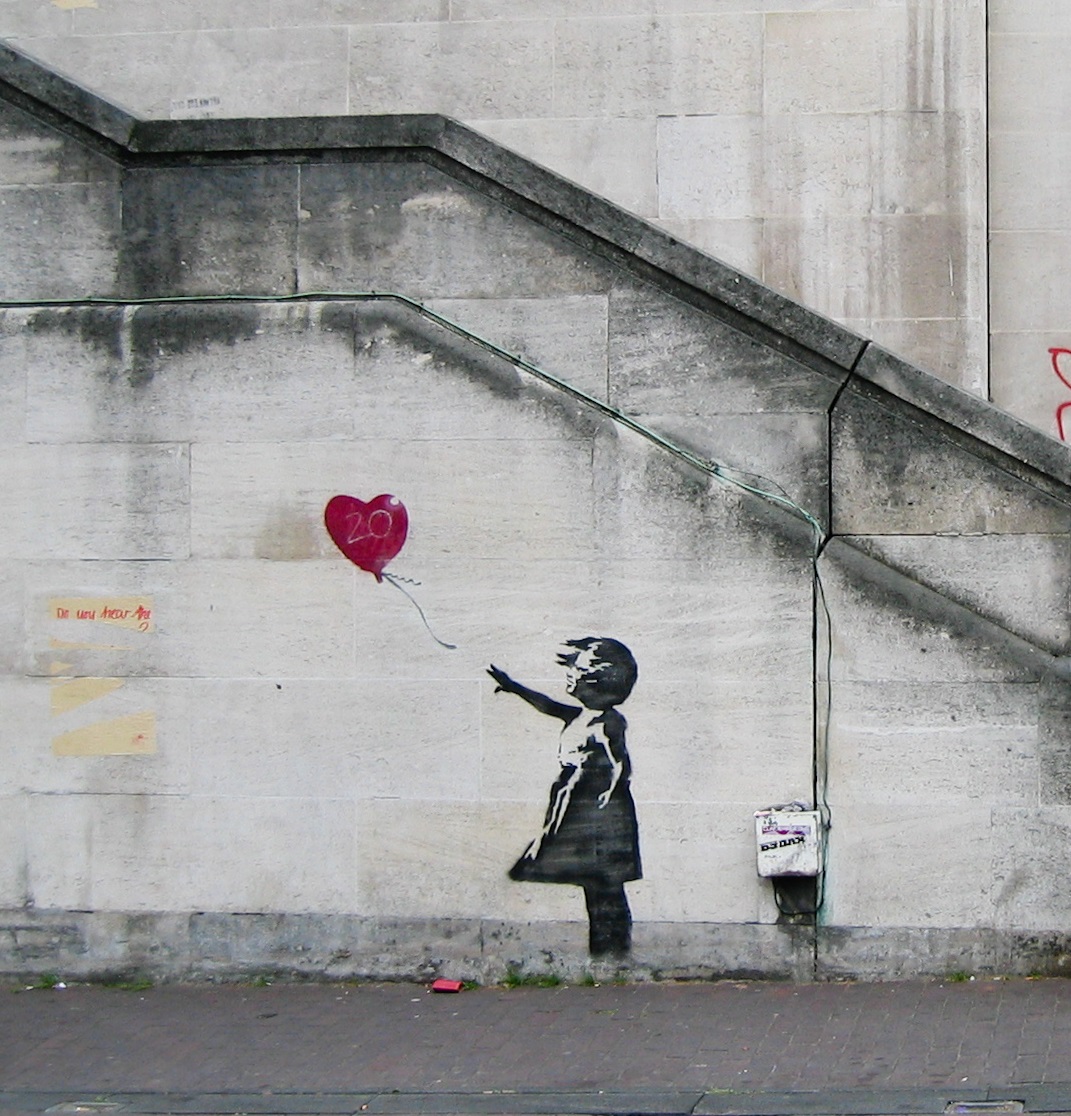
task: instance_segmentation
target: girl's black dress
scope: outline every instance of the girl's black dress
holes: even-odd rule
[[[614,708],[588,719],[588,709],[563,729],[560,753],[561,772],[551,789],[542,831],[508,872],[511,879],[518,881],[585,885],[598,884],[617,886],[642,877],[635,807],[630,788],[630,766],[624,746],[625,718]],[[614,736],[617,752],[625,765],[608,803],[600,809],[597,799],[609,788],[613,771],[605,740]]]

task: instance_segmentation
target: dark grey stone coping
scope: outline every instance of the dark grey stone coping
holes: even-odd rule
[[[416,158],[455,166],[540,212],[545,223],[667,282],[670,291],[701,306],[705,301],[727,309],[730,323],[842,380],[853,374],[947,424],[1025,478],[1071,486],[1071,448],[986,402],[913,366],[845,328],[579,186],[449,118],[436,114],[147,121],[100,97],[9,44],[0,42],[0,92],[24,104],[28,99],[46,118],[58,116],[115,146],[114,155],[131,165],[162,160],[184,163],[214,157],[322,158],[329,155],[355,157],[362,152],[407,150]]]
[[[868,553],[859,540],[849,536],[832,536],[823,551],[822,559],[837,563],[843,572],[866,583],[871,589],[915,615],[926,617],[943,626],[956,638],[973,638],[998,651],[1005,663],[1004,681],[1031,683],[1050,676],[1071,682],[1071,656],[1058,654],[1018,634],[950,597],[910,577]],[[835,952],[839,928],[822,926],[817,933],[825,940],[826,957],[820,964],[824,980],[846,975],[829,963],[829,952]],[[974,937],[980,943],[986,932],[980,929]]]
[[[1061,486],[1071,485],[1071,447],[1059,441],[991,404],[914,366],[872,342],[867,347],[854,369],[854,375],[881,388],[890,395],[945,423],[949,427],[994,450],[1010,460],[1006,464],[1019,463],[1042,475],[1037,478],[1012,467],[1025,480],[1038,482],[1045,478],[1059,481]],[[1055,493],[1067,500],[1069,493]]]
[[[406,1116],[412,1114],[475,1116],[749,1116],[915,1116],[919,1114],[943,1114],[950,1104],[1021,1100],[1027,1113],[1071,1112],[1071,1083],[992,1087],[837,1088],[818,1090],[723,1090],[709,1091],[676,1089],[430,1092],[369,1090],[362,1092],[245,1093],[113,1092],[98,1094],[88,1091],[0,1091],[0,1112],[72,1114],[121,1113],[137,1116],[203,1116],[247,1114],[251,1116],[360,1116]]]
[[[488,179],[505,190],[617,250],[692,287],[844,371],[853,367],[867,340],[680,241],[587,190],[513,152],[457,122],[438,115],[224,119],[163,121],[139,119],[56,73],[10,45],[0,45],[0,82],[120,146],[125,162],[165,157],[188,159],[213,155],[294,157],[314,153],[392,149],[424,149]]]
[[[8,43],[0,39],[0,81],[87,129],[123,147],[128,144],[138,118],[131,113],[89,91]]]

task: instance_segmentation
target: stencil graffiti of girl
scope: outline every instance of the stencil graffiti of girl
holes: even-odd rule
[[[492,663],[488,670],[499,691],[516,694],[540,712],[563,721],[559,746],[560,774],[552,787],[542,830],[508,872],[516,881],[575,884],[584,889],[589,921],[589,946],[592,957],[625,955],[631,947],[631,915],[623,884],[642,877],[635,808],[630,788],[631,766],[626,746],[626,720],[616,707],[629,696],[637,678],[637,666],[629,648],[616,640],[599,637],[587,637],[568,641],[556,661],[567,668],[567,690],[581,705],[562,703],[518,683]]]

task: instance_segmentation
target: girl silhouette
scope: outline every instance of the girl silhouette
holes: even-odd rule
[[[589,946],[592,957],[627,954],[631,945],[631,916],[623,884],[642,877],[635,808],[630,789],[631,767],[626,746],[626,720],[616,707],[628,697],[637,679],[637,666],[629,649],[619,641],[596,636],[567,641],[556,661],[566,667],[567,690],[581,705],[562,703],[518,683],[492,664],[488,670],[499,691],[516,694],[540,712],[562,721],[559,748],[560,774],[552,787],[542,830],[509,871],[510,878],[518,881],[574,884],[583,887],[589,919]]]

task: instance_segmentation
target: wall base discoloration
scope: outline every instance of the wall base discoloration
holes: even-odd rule
[[[575,982],[588,976],[642,980],[784,979],[800,981],[813,978],[811,928],[723,923],[636,923],[631,960],[594,962],[586,958],[587,925],[581,921],[524,923],[487,919],[387,919],[346,915],[248,914],[217,912],[163,913],[0,911],[0,976],[29,980],[45,972],[76,980],[106,980],[135,974],[161,982],[193,979],[244,980],[260,976],[314,980],[428,980],[441,976],[493,984],[512,973],[528,976],[552,975]]]
[[[387,919],[345,915],[0,911],[0,978],[28,981],[48,972],[69,980],[113,980],[134,975],[160,982],[191,980],[229,981],[254,979],[427,981],[441,976],[491,984],[513,975],[554,976],[566,981],[620,978],[630,980],[785,980],[900,979],[950,975],[1071,975],[1071,935],[1057,931],[1031,933],[987,928],[833,927],[814,927],[721,923],[636,923],[630,961],[592,961],[583,957],[588,928],[582,921],[522,923],[485,919]]]

